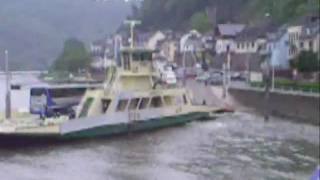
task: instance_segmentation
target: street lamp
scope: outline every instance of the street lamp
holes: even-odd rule
[[[6,81],[6,92],[5,105],[6,103],[5,118],[7,119],[11,119],[11,87],[10,76],[9,63],[8,56],[8,52],[9,51],[5,50],[5,65]]]
[[[271,88],[273,92],[274,91],[275,85],[275,67],[274,62],[272,62],[272,46],[269,53],[269,56],[271,56],[268,60],[268,67],[269,69],[271,65],[272,71],[272,77],[271,82],[272,80],[271,84]],[[268,18],[270,18],[271,15],[268,11],[266,14],[265,12],[265,17]],[[272,0],[272,6],[270,10],[272,13],[273,11],[273,9],[274,3]],[[271,62],[269,62],[270,60]]]
[[[264,117],[265,121],[268,121],[269,119],[269,110],[270,90],[270,77],[271,59],[271,52],[267,50],[265,50],[259,49],[259,51],[260,55],[263,60],[265,64],[264,71],[265,69],[264,75],[265,73],[265,89],[264,96],[265,99],[264,104],[265,102],[264,109]]]
[[[223,97],[224,99],[228,97],[227,96],[231,80],[230,78],[231,78],[230,74],[231,68],[231,52],[230,45],[227,45],[227,56],[224,63],[223,62],[223,66],[222,68],[224,73],[223,76]]]

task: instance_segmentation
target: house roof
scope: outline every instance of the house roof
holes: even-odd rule
[[[262,26],[249,27],[245,27],[242,31],[237,34],[236,39],[238,41],[253,41],[260,38],[266,38],[268,33],[274,32],[278,31],[279,27],[275,25],[271,24],[267,24]]]
[[[282,26],[275,31],[273,32],[267,32],[266,35],[267,39],[269,42],[273,42],[277,41],[287,33],[287,30],[288,26],[286,25],[284,25]]]
[[[224,36],[235,36],[243,30],[246,26],[242,24],[219,24],[217,28],[218,28],[218,31],[219,35]]]
[[[302,31],[302,33],[300,39],[303,40],[312,39],[316,37],[318,34],[319,36],[320,30],[320,29],[319,25],[315,25],[315,26],[304,27]]]
[[[237,41],[251,41],[255,40],[259,38],[263,38],[265,33],[264,32],[261,28],[253,27],[255,28],[246,28],[241,32],[237,35],[236,40]]]

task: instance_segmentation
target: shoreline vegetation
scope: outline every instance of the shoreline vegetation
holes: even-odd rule
[[[309,92],[320,93],[320,86],[319,82],[301,82],[283,78],[276,78],[275,81],[275,87],[276,89],[291,90],[296,91]],[[252,87],[256,87],[261,88],[265,87],[265,84],[262,82],[252,82],[250,83]]]

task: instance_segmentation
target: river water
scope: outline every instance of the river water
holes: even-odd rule
[[[35,147],[27,147],[12,149],[0,149],[0,175],[1,179],[59,180],[80,179],[104,180],[108,179],[143,180],[156,180],[160,179],[189,180],[233,179],[237,180],[264,179],[276,180],[287,179],[308,179],[319,163],[319,127],[294,123],[274,118],[266,124],[260,116],[241,113],[222,117],[212,121],[191,123],[187,125],[125,136],[112,137],[64,144]]]

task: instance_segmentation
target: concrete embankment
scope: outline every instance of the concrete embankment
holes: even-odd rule
[[[320,109],[319,111],[320,96],[318,95],[305,94],[301,93],[277,92],[272,92],[270,95],[269,107],[269,111],[271,115],[290,118],[290,119],[305,123],[309,123],[319,125],[320,120]],[[232,104],[242,105],[242,106],[254,109],[259,112],[263,113],[265,106],[264,94],[263,90],[253,89],[229,88],[229,99],[232,99]]]
[[[213,91],[210,86],[205,86],[205,84],[204,83],[200,83],[193,80],[188,80],[186,83],[186,87],[191,93],[193,97],[192,98],[192,103],[196,105],[200,105],[205,104],[209,106],[213,106],[218,108],[222,108],[228,106],[224,103],[227,102],[221,98],[223,97],[218,93]]]

